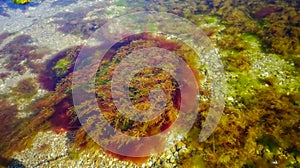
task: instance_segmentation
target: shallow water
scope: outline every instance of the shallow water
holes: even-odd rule
[[[0,129],[0,167],[181,167],[300,167],[300,37],[300,2],[296,1],[219,0],[195,1],[132,1],[128,0],[100,1],[81,1],[73,0],[61,1],[47,0],[33,1],[24,5],[17,5],[8,0],[2,0],[0,4],[0,118],[2,122]],[[115,77],[123,74],[123,78]]]

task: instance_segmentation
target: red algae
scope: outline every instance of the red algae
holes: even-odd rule
[[[268,7],[264,7],[260,9],[256,12],[254,14],[254,18],[258,19],[262,19],[270,15],[275,12],[277,12],[281,10],[282,9],[278,7],[274,7],[270,6]]]
[[[4,81],[7,77],[11,75],[11,73],[9,72],[3,72],[1,73],[0,74],[1,81],[2,79]]]
[[[113,74],[108,71],[113,71],[118,64],[118,61],[114,61],[122,58],[134,50],[137,50],[141,48],[154,47],[163,48],[172,51],[178,51],[179,55],[181,55],[183,60],[185,60],[184,53],[181,51],[182,43],[177,42],[170,40],[166,40],[164,37],[154,36],[148,33],[141,33],[124,38],[122,41],[114,45],[104,57],[106,59],[100,65],[101,72],[99,71],[96,81],[96,94],[99,97],[98,102],[99,107],[108,121],[111,122],[111,125],[125,134],[132,134],[131,130],[134,129],[140,133],[132,136],[151,136],[159,133],[169,128],[176,119],[178,114],[178,110],[182,107],[181,102],[182,96],[188,99],[190,95],[195,94],[199,88],[191,89],[187,88],[188,93],[181,93],[178,84],[174,78],[161,69],[153,68],[140,71],[134,79],[130,86],[131,94],[131,100],[137,109],[147,109],[148,95],[150,90],[154,88],[156,85],[162,88],[166,95],[169,95],[167,100],[168,104],[172,104],[172,106],[168,106],[161,115],[149,123],[137,122],[129,120],[129,121],[124,117],[115,117],[118,111],[113,102],[111,96],[110,89],[106,89],[111,87],[109,82]],[[185,111],[189,111],[192,105],[187,103],[183,105]],[[200,74],[195,69],[191,68],[197,79],[200,79]],[[181,76],[185,76],[184,72],[179,72]],[[138,130],[141,126],[145,129],[142,131]],[[188,59],[192,60],[193,55],[190,55]],[[149,75],[150,74],[151,78],[145,76]],[[105,63],[104,67],[101,66]]]
[[[80,123],[77,118],[74,112],[71,111],[73,106],[72,101],[73,100],[69,97],[67,97],[60,102],[54,106],[54,110],[55,110],[53,114],[49,120],[51,124],[52,129],[57,133],[61,133],[61,132],[77,130],[80,126]]]
[[[73,70],[75,61],[79,53],[82,46],[74,46],[76,47],[72,47],[59,52],[53,58],[46,61],[46,66],[42,67],[39,67],[40,71],[39,75],[38,76],[38,81],[43,89],[50,91],[54,91],[56,87],[56,84],[60,82],[60,80],[61,80],[69,75]],[[70,60],[70,64],[72,64],[68,67],[65,67],[66,72],[59,76],[57,75],[53,69],[59,60],[61,60],[62,59],[66,59]]]
[[[54,58],[48,61],[45,66],[39,67],[41,73],[38,78],[42,88],[46,89],[50,91],[45,97],[35,101],[30,110],[35,111],[35,115],[26,121],[30,126],[21,133],[19,137],[26,137],[28,130],[34,130],[40,131],[51,130],[58,134],[70,131],[76,131],[76,136],[74,144],[83,149],[96,146],[91,143],[92,139],[88,138],[87,134],[80,131],[82,127],[77,117],[70,92],[72,85],[72,72],[74,64],[81,47],[77,46],[63,51],[56,54]],[[181,100],[182,94],[176,81],[171,76],[161,70],[153,69],[147,69],[140,72],[140,78],[145,80],[146,88],[141,87],[140,81],[133,83],[133,87],[140,97],[136,97],[131,100],[137,101],[137,105],[143,106],[149,100],[145,99],[146,89],[152,89],[156,85],[160,85],[166,94],[169,105],[162,115],[149,123],[137,122],[123,120],[124,118],[116,118],[117,111],[116,107],[112,105],[111,95],[107,88],[110,86],[108,82],[102,81],[102,85],[98,84],[96,88],[97,101],[99,106],[104,113],[104,116],[108,116],[107,119],[115,129],[120,129],[125,134],[142,137],[154,135],[159,133],[169,128],[176,119],[178,111],[181,106]],[[109,61],[110,66],[115,66],[119,63],[116,60],[125,56],[133,50],[148,47],[158,47],[173,51],[180,50],[181,44],[173,41],[167,40],[162,37],[155,37],[148,34],[141,34],[128,37],[111,48],[110,52],[106,53],[105,58],[105,62]],[[70,60],[70,66],[66,67],[67,69],[66,73],[61,76],[56,76],[53,68],[60,59],[66,59]],[[150,156],[142,157],[133,157],[123,156],[107,151],[110,155],[119,159],[132,162],[139,165],[147,161]],[[147,147],[163,144],[164,139],[159,139],[149,142],[144,142],[142,150],[149,151],[154,150]],[[128,148],[128,146],[121,146],[120,148],[126,150],[132,156],[139,150],[138,145],[134,145],[135,142],[130,142],[134,148]],[[105,72],[103,76],[97,76],[102,79],[110,78],[112,74],[108,70],[104,68],[102,72]],[[22,92],[23,87],[26,91],[33,88],[23,86],[15,89],[15,91]],[[93,116],[93,110],[88,109],[87,116]],[[153,78],[143,77],[152,74]],[[136,135],[132,130],[138,131]],[[22,82],[26,84],[29,81]],[[122,123],[117,126],[116,123]],[[144,126],[144,130],[140,129]]]
[[[181,101],[182,97],[187,98],[195,93],[199,88],[192,89],[187,88],[187,93],[181,93],[177,81],[169,74],[161,69],[155,68],[150,68],[142,70],[135,75],[134,78],[129,85],[130,94],[130,98],[133,104],[138,108],[143,109],[147,108],[148,97],[149,91],[157,86],[163,90],[167,96],[167,104],[163,113],[156,118],[148,122],[138,122],[131,120],[125,118],[127,117],[118,115],[118,111],[113,102],[110,90],[111,86],[110,81],[112,77],[112,71],[118,66],[119,60],[135,50],[150,47],[154,47],[163,48],[170,51],[177,51],[184,61],[185,59],[186,53],[180,50],[183,44],[171,40],[167,40],[163,37],[156,37],[146,33],[142,33],[142,34],[130,36],[125,38],[119,43],[115,44],[104,57],[105,59],[101,63],[96,78],[96,94],[98,98],[97,102],[100,109],[104,116],[111,126],[125,134],[130,136],[145,137],[156,135],[166,130],[171,126],[178,116],[178,111],[181,107]],[[160,144],[164,144],[165,139],[160,139],[150,142],[146,142],[138,145],[134,145],[135,141],[127,143],[132,145],[119,146],[116,142],[115,144],[112,136],[111,146],[115,145],[116,149],[111,151],[123,150],[127,152],[129,156],[136,156],[139,150],[143,150],[143,154],[152,151],[153,146],[161,147]],[[107,151],[112,156],[118,158],[118,159],[132,162],[136,164],[141,164],[147,161],[150,157],[130,157],[121,155]],[[194,69],[196,68],[191,68],[197,79],[201,79],[199,72]],[[190,111],[192,104],[187,103],[183,105],[186,111]],[[191,61],[194,55],[188,55],[188,60]],[[180,75],[185,76],[181,69],[178,69]],[[188,86],[186,87],[190,87],[189,81],[185,81]],[[190,62],[186,61],[188,65]]]
[[[16,37],[2,48],[2,50],[0,50],[0,53],[6,56],[6,60],[7,62],[4,67],[8,70],[11,71],[15,71],[22,75],[23,74],[28,70],[29,70],[34,73],[38,73],[39,71],[39,67],[37,63],[35,63],[36,60],[41,59],[46,55],[47,51],[45,50],[41,51],[37,51],[39,47],[30,44],[31,40],[31,37],[27,35],[21,35]]]
[[[0,107],[1,105],[0,114],[0,118],[2,122],[2,124],[0,128],[0,136],[0,140],[2,143],[2,138],[6,139],[4,135],[6,135],[8,131],[9,132],[13,125],[10,124],[13,123],[14,123],[16,119],[15,120],[15,115],[16,115],[18,111],[16,106],[12,105],[7,101],[9,100],[4,99],[2,100],[0,100]],[[0,146],[1,148],[1,144]]]
[[[217,167],[298,167],[300,146],[299,141],[299,94],[295,93],[288,96],[278,91],[271,78],[262,80],[268,85],[267,89],[254,86],[254,96],[239,94],[233,102],[227,104],[222,118],[213,135],[200,145],[197,140],[200,130],[185,142],[189,152],[183,156],[179,155],[177,166],[188,167],[198,166]],[[222,17],[222,23],[228,28],[219,32],[220,40],[225,39],[223,43],[218,42],[219,46],[225,50],[232,49],[237,52],[246,51],[247,47],[236,35],[243,35],[243,33],[253,33],[262,39],[262,48],[267,50],[262,52],[269,57],[274,57],[272,53],[287,54],[291,57],[299,51],[298,43],[299,13],[299,3],[293,0],[285,1],[247,1],[231,0],[221,1],[216,0],[212,1],[203,1],[192,4],[188,2],[181,5],[160,1],[161,10],[165,10],[191,18],[197,15],[215,14]],[[58,62],[54,61],[51,67],[44,67],[33,62],[25,62],[25,66],[17,64],[27,59],[38,58],[35,54],[28,57],[22,56],[12,56],[9,65],[8,69],[23,74],[28,68],[36,73],[43,72],[39,79],[42,83],[43,88],[47,88],[52,93],[35,102],[35,115],[26,124],[15,126],[14,130],[19,129],[23,133],[10,133],[6,126],[14,125],[17,107],[8,103],[4,97],[1,101],[0,118],[3,118],[2,111],[12,112],[4,120],[4,125],[0,132],[1,147],[0,162],[0,168],[4,162],[8,162],[7,156],[3,155],[6,151],[2,147],[7,148],[11,151],[16,150],[21,140],[21,144],[29,136],[33,136],[37,131],[53,129],[58,134],[63,132],[75,130],[76,136],[75,141],[70,143],[75,144],[84,150],[89,150],[93,148],[97,150],[101,148],[91,140],[81,126],[73,122],[76,118],[70,94],[70,86],[71,69],[63,76],[58,78],[50,69]],[[118,51],[120,55],[127,55],[135,49],[152,46],[158,47],[173,51],[179,49],[176,43],[166,41],[160,37],[155,37],[145,33],[129,37],[113,47],[110,51],[106,53],[105,62],[114,61]],[[57,30],[73,34],[84,32],[80,36],[86,37],[93,32],[96,27],[101,26],[101,23],[92,21],[94,25],[86,24],[82,16],[77,19],[78,13],[74,13],[72,21],[68,23],[63,20],[57,23],[61,25]],[[166,120],[159,120],[159,124],[150,123],[145,134],[137,136],[155,135],[166,129],[171,125],[176,113],[166,112],[160,117]],[[97,88],[99,106],[103,106],[107,112],[117,112],[107,100],[111,98],[106,90],[110,89],[108,80],[101,80],[103,86]],[[173,108],[177,110],[185,106],[189,107],[189,104],[180,104],[181,100],[194,93],[192,89],[187,89],[187,92],[181,93],[179,88],[173,85],[174,92],[169,92]],[[139,165],[147,161],[150,157],[133,157],[123,156],[107,151],[110,156]],[[195,126],[200,129],[210,106],[208,101],[202,103],[198,109],[198,117]],[[232,57],[225,59],[231,67],[230,73],[240,75],[241,71],[246,72],[244,67]],[[123,132],[129,135],[130,129],[138,129],[142,124],[135,125],[131,123],[125,127]],[[202,78],[196,68],[190,67],[199,82]],[[21,47],[21,55],[30,53],[31,48]],[[214,35],[214,31],[211,27],[204,31],[209,36]],[[201,95],[210,96],[210,90],[201,90]],[[155,10],[158,6],[150,3],[146,8]],[[229,43],[226,33],[233,37],[234,43]],[[290,58],[294,60],[295,66],[299,68],[300,64],[297,58]],[[121,128],[112,123],[121,118],[113,118],[111,123],[116,129]],[[10,73],[0,74],[2,80],[8,77]],[[6,38],[8,34],[0,35],[0,43]],[[138,149],[126,149],[131,155]],[[11,53],[15,50],[19,52],[18,45],[12,47]],[[141,104],[149,100],[142,98],[137,102]],[[91,111],[86,115],[97,115]],[[162,143],[158,140],[151,143],[158,144]],[[61,16],[71,17],[64,12]],[[136,86],[135,91],[143,90]],[[252,16],[255,20],[249,17],[249,11]],[[151,45],[144,41],[152,41]],[[144,31],[151,30],[149,26]],[[135,45],[131,42],[135,42],[141,45]],[[52,126],[44,127],[47,123]],[[85,15],[84,12],[79,15]]]
[[[44,73],[38,75],[38,82],[40,83],[41,87],[42,88],[49,91],[54,91],[56,86],[57,81],[53,79],[52,73],[48,72],[44,72]]]
[[[0,34],[0,44],[8,37],[9,37],[10,34],[7,32]]]

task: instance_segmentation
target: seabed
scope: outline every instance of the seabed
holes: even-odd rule
[[[254,0],[244,1],[240,0],[168,1],[163,0],[151,1],[111,0],[113,1],[97,0],[78,1],[74,0],[59,1],[55,0],[33,0],[23,5],[18,5],[8,0],[2,0],[0,4],[0,121],[0,167],[171,167],[195,168],[210,167],[242,167],[246,168],[265,167],[300,167],[300,18],[300,2],[295,0],[284,1]],[[136,136],[150,136],[169,127],[176,119],[176,110],[180,105],[177,100],[179,99],[178,86],[171,76],[159,70],[145,70],[140,73],[141,78],[131,83],[131,99],[141,111],[148,108],[147,100],[148,90],[152,87],[141,87],[141,82],[147,86],[156,82],[166,90],[167,98],[174,104],[166,105],[168,111],[158,119],[162,124],[153,123],[139,124],[118,116],[110,105],[110,93],[106,92],[110,85],[112,71],[119,61],[128,54],[130,50],[145,47],[160,47],[168,49],[182,56],[197,74],[200,94],[196,121],[190,131],[171,147],[164,152],[144,157],[131,157],[119,155],[108,151],[93,141],[83,128],[75,111],[72,96],[72,77],[76,59],[91,35],[108,21],[116,17],[140,11],[168,12],[186,19],[201,29],[210,40],[220,57],[223,65],[226,79],[226,89],[225,106],[219,123],[207,140],[199,142],[199,134],[209,111],[211,99],[205,67],[199,66],[195,55],[189,48],[172,38],[157,34],[141,34],[125,39],[111,48],[97,73],[96,94],[105,115],[115,128],[129,135]],[[87,109],[87,114],[93,113]]]

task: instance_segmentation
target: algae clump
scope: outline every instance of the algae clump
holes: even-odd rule
[[[30,2],[30,0],[12,0],[14,3],[19,4],[26,4]]]
[[[54,70],[57,76],[62,76],[67,73],[68,69],[71,64],[71,62],[67,59],[60,59],[52,69]]]

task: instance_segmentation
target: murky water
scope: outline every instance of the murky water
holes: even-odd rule
[[[0,130],[0,167],[264,167],[300,167],[300,2],[296,1],[219,0],[195,1],[141,1],[121,0],[107,1],[47,0],[33,1],[24,5],[18,5],[8,0],[1,0],[0,5],[0,119],[2,123]],[[115,75],[124,75],[121,81]],[[153,118],[146,120],[150,113]]]

